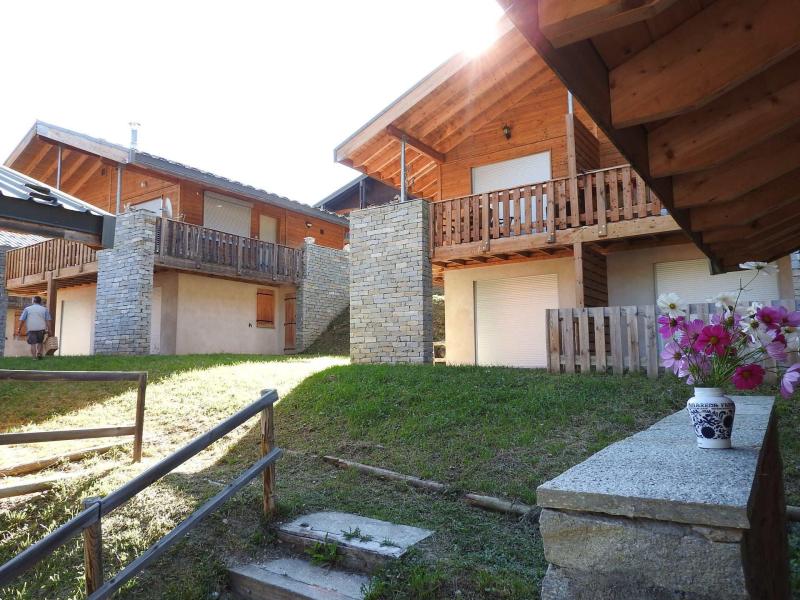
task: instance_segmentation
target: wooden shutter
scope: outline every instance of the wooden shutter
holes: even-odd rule
[[[20,331],[22,336],[25,336],[27,332],[27,327],[25,321],[20,325],[20,318],[22,314],[23,310],[21,309],[16,309],[14,315],[14,332],[19,325],[20,327]]]
[[[257,327],[264,328],[274,328],[274,315],[275,311],[274,302],[274,291],[270,289],[259,289],[257,292]]]

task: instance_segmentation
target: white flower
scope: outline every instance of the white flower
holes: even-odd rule
[[[671,293],[673,292],[660,295],[657,301],[657,305],[662,313],[667,315],[672,318],[676,318],[680,316],[685,316],[687,307],[686,303],[682,301],[676,293]]]
[[[747,270],[756,270],[764,273],[768,275],[772,275],[778,272],[778,268],[776,265],[764,262],[758,261],[750,261],[739,264],[739,268]]]
[[[722,292],[715,295],[714,297],[707,300],[709,302],[714,302],[716,307],[726,309],[734,307],[737,301],[738,292]]]

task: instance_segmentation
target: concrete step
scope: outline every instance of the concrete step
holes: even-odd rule
[[[229,569],[230,580],[232,591],[240,598],[250,600],[363,600],[362,588],[370,582],[367,576],[316,566],[305,560],[295,559],[278,559],[262,565],[246,565]]]
[[[401,557],[414,545],[431,535],[433,531],[340,512],[319,512],[303,516],[279,527],[278,537],[302,553],[316,544],[324,543],[337,544],[337,564],[350,569],[368,573],[390,561]]]

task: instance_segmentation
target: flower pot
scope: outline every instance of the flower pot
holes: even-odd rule
[[[694,387],[694,396],[688,400],[687,407],[696,435],[697,444],[700,448],[713,449],[723,449],[731,447],[731,438],[735,412],[735,403],[727,396],[723,392],[722,388],[710,388]]]

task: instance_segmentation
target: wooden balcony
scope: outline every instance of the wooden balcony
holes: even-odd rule
[[[43,293],[47,288],[48,277],[52,274],[53,280],[68,280],[77,284],[95,281],[97,272],[97,251],[83,243],[59,239],[52,239],[32,245],[8,251],[6,255],[6,289],[18,293]]]
[[[583,242],[601,244],[614,239],[660,235],[680,231],[679,225],[663,210],[661,202],[629,165],[585,173],[573,178],[562,178],[515,188],[435,202],[430,210],[431,252],[434,266],[442,268],[507,260],[514,257],[551,257],[571,255],[573,244]]]
[[[234,235],[188,223],[159,218],[156,225],[156,267],[163,267],[261,283],[298,283],[302,275],[302,250],[246,237]]]

